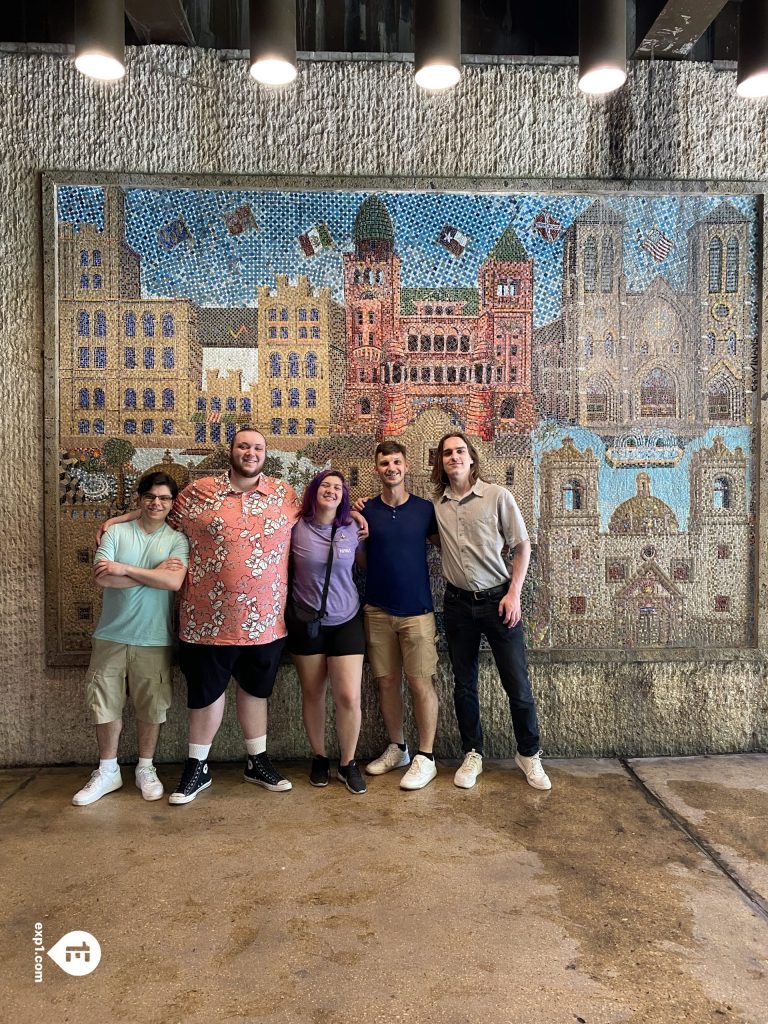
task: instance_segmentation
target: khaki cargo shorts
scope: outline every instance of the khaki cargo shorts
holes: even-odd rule
[[[86,698],[93,715],[94,724],[105,724],[121,719],[128,693],[132,699],[138,719],[151,724],[163,724],[172,700],[172,647],[127,645],[107,640],[93,639],[91,660],[86,675]]]

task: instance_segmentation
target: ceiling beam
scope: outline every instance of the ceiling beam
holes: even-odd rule
[[[690,51],[727,4],[728,0],[667,0],[650,28],[637,46],[634,57],[684,58]]]
[[[195,45],[195,39],[185,13],[182,0],[125,0],[125,12],[137,37],[142,43]]]

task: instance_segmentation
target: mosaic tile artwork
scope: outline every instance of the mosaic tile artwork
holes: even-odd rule
[[[757,198],[749,196],[448,193],[131,188],[58,185],[56,189],[56,323],[59,450],[58,575],[56,652],[86,651],[99,609],[90,576],[95,524],[131,503],[134,481],[149,468],[164,468],[182,484],[226,466],[226,445],[239,424],[255,424],[269,440],[269,470],[302,488],[317,469],[332,463],[345,472],[355,495],[377,492],[371,457],[377,440],[397,436],[409,449],[412,492],[430,496],[429,472],[438,438],[449,429],[463,429],[476,441],[485,476],[513,490],[535,542],[525,601],[531,648],[743,647],[753,644],[754,538],[753,419],[757,338]],[[431,560],[438,610],[443,596],[438,555]]]

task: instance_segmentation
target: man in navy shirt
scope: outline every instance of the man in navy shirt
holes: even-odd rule
[[[366,502],[362,512],[368,523],[369,533],[366,548],[367,572],[364,605],[368,655],[378,685],[381,710],[390,741],[382,755],[368,765],[366,771],[373,776],[411,765],[400,782],[401,789],[411,790],[422,789],[436,776],[433,746],[438,714],[438,700],[432,679],[437,665],[435,621],[426,555],[427,541],[436,542],[438,530],[432,503],[409,493],[404,484],[408,468],[405,447],[397,441],[384,441],[377,446],[374,456],[375,468],[382,485],[381,495]],[[404,712],[401,678],[403,669],[410,689],[419,740],[418,750],[411,761],[403,730]]]

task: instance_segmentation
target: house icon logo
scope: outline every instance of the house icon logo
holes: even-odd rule
[[[85,976],[95,970],[101,959],[101,948],[99,943],[91,933],[83,931],[72,931],[61,937],[47,952],[49,957],[64,971],[73,976]]]

